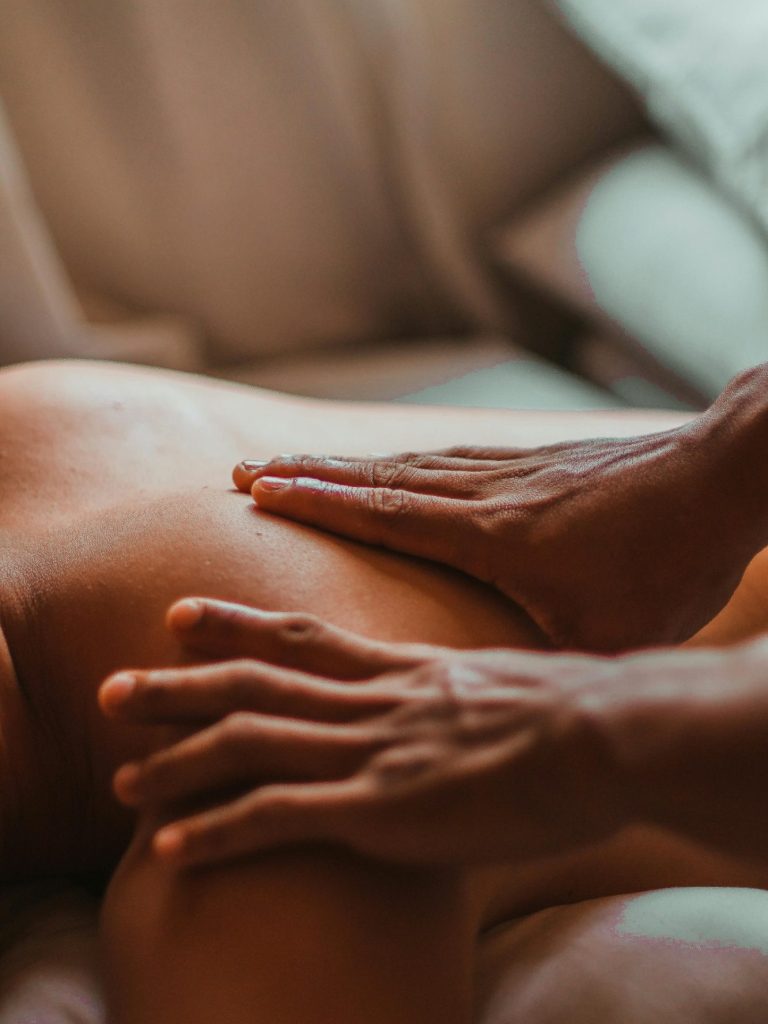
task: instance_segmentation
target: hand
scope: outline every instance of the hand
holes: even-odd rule
[[[282,843],[336,841],[366,855],[408,863],[502,862],[561,852],[609,834],[622,823],[626,803],[605,765],[602,745],[593,743],[589,723],[574,695],[615,675],[617,662],[596,658],[528,654],[509,651],[460,652],[441,648],[380,644],[337,629],[305,615],[267,613],[198,599],[172,608],[169,621],[193,647],[211,654],[258,658],[176,670],[123,673],[104,684],[99,697],[105,712],[136,722],[198,726],[199,732],[135,765],[123,766],[116,778],[116,792],[126,803],[171,811],[185,800],[237,788],[242,795],[164,828],[155,837],[156,852],[184,865],[248,855]]]
[[[250,491],[261,508],[362,541],[448,564],[496,587],[523,608],[555,646],[594,651],[617,651],[641,646],[676,643],[693,635],[725,605],[760,544],[735,516],[736,492],[717,478],[718,464],[702,419],[677,430],[635,438],[581,441],[533,449],[455,449],[428,454],[404,454],[372,459],[328,458],[299,455],[239,464],[233,475],[238,488]]]

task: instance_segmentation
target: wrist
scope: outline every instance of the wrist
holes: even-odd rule
[[[582,726],[582,730],[595,750],[600,752],[602,785],[601,802],[606,805],[608,813],[623,825],[649,821],[655,812],[647,801],[649,768],[654,765],[653,748],[659,743],[653,737],[654,727],[660,709],[650,693],[639,689],[634,657],[616,657],[611,675],[597,684],[585,686],[574,694],[575,713]]]
[[[743,372],[734,378],[708,410],[684,429],[688,451],[692,445],[703,457],[700,462],[707,506],[722,520],[723,536],[728,536],[729,525],[741,533],[754,555],[758,548],[768,543],[768,517],[766,513],[766,497],[768,487],[768,362]]]
[[[768,441],[768,363],[764,363],[742,371],[733,378],[701,418],[719,426],[734,431],[738,434],[754,435],[756,440]]]
[[[702,443],[706,444],[712,456],[713,469],[718,478],[712,482],[728,500],[761,520],[766,518],[765,487],[768,479],[768,363],[751,370],[747,370],[735,377],[707,412],[700,417],[698,424]]]
[[[621,659],[621,677],[591,708],[593,726],[606,753],[606,766],[627,822],[638,822],[668,829],[695,841],[736,854],[768,855],[768,820],[765,815],[765,782],[768,766],[768,639],[720,651],[664,651]]]

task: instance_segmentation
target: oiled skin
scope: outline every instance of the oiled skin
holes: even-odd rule
[[[533,444],[561,437],[627,433],[673,425],[674,416],[567,417],[334,406],[289,399],[175,375],[83,364],[41,364],[0,373],[0,528],[3,533],[1,610],[3,626],[36,714],[27,715],[12,686],[5,688],[6,742],[11,785],[7,787],[4,874],[110,869],[131,836],[131,820],[110,797],[110,775],[117,763],[163,741],[163,735],[106,723],[97,710],[94,691],[105,674],[123,666],[175,664],[185,657],[161,625],[164,608],[179,595],[198,593],[255,603],[271,609],[303,609],[372,636],[469,646],[537,646],[540,639],[525,618],[489,590],[447,570],[373,550],[265,516],[231,488],[228,472],[239,458],[312,448],[333,452],[355,440],[361,451],[432,447],[459,442]],[[755,873],[641,830],[601,849],[512,872],[503,867],[476,873],[479,916],[486,924],[540,905],[667,884],[758,884]],[[12,805],[16,789],[24,819]]]
[[[460,646],[535,643],[535,632],[520,614],[487,589],[446,570],[369,549],[259,514],[229,483],[230,468],[255,435],[267,434],[298,419],[290,404],[275,409],[248,391],[204,386],[157,375],[76,365],[13,370],[0,375],[0,447],[3,463],[0,527],[3,531],[2,620],[18,672],[36,710],[38,736],[16,741],[13,773],[47,806],[33,817],[31,835],[14,828],[15,858],[32,870],[109,866],[128,840],[129,826],[110,794],[110,776],[120,760],[140,753],[159,739],[153,732],[114,726],[98,712],[94,691],[107,673],[123,665],[177,664],[186,657],[163,626],[164,609],[175,599],[192,591],[247,601],[276,609],[307,609],[360,630],[393,639],[420,639]]]

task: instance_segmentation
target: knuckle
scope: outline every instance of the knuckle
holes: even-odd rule
[[[315,616],[304,613],[292,613],[283,617],[278,627],[277,632],[278,639],[287,645],[294,646],[305,646],[320,640],[325,628],[322,622]]]
[[[273,790],[265,794],[261,799],[259,805],[253,805],[250,809],[252,813],[259,811],[280,816],[281,815],[290,812],[296,805],[297,801],[287,789],[279,788],[275,787]]]
[[[423,744],[401,746],[384,751],[371,760],[368,773],[379,786],[384,787],[411,782],[426,774],[438,764],[440,757],[438,748],[433,745]]]
[[[290,469],[297,467],[303,468],[314,461],[311,455],[304,453],[292,454],[279,455],[269,461],[269,468],[278,467]]]
[[[456,696],[449,688],[437,683],[432,690],[418,699],[412,707],[412,723],[420,728],[437,724],[444,725],[455,720],[460,712],[460,705]]]
[[[226,749],[236,754],[240,754],[243,750],[250,747],[259,734],[258,722],[255,716],[247,712],[238,711],[229,715],[222,721],[221,726]]]
[[[248,657],[239,658],[227,663],[223,667],[225,680],[232,682],[250,678],[254,675],[258,662]]]
[[[320,458],[313,456],[302,456],[295,459],[288,463],[287,468],[292,476],[301,477],[308,477],[314,479],[322,480],[327,477],[331,468],[339,468],[339,462],[337,461]]]
[[[442,453],[434,452],[422,452],[408,451],[396,454],[394,464],[390,467],[393,471],[393,476],[396,481],[403,479],[409,479],[412,471],[418,470],[439,468],[442,464]]]
[[[396,463],[384,462],[372,462],[369,467],[370,484],[375,488],[392,488],[397,486],[402,477],[402,467]]]
[[[376,517],[391,520],[395,520],[408,513],[411,504],[405,491],[394,489],[374,489],[369,492],[367,499],[370,512]]]
[[[259,690],[262,680],[257,662],[249,659],[241,659],[230,664],[226,667],[224,679],[224,686],[228,698],[238,704],[246,705],[250,703]]]
[[[434,668],[434,682],[436,689],[436,698],[441,707],[456,709],[461,706],[465,698],[472,673],[468,673],[467,669],[461,660],[439,662]]]
[[[414,672],[412,680],[412,696],[391,715],[392,721],[401,736],[407,736],[411,738],[459,733],[463,730],[468,706],[467,696],[476,678],[462,663],[436,661],[422,666]]]

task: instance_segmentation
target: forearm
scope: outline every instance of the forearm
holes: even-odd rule
[[[658,825],[728,854],[763,861],[768,856],[768,639],[722,651],[662,652],[626,660],[624,697],[617,690],[594,702],[590,712],[608,752],[610,771],[615,781],[614,799],[623,804],[627,819]]]

